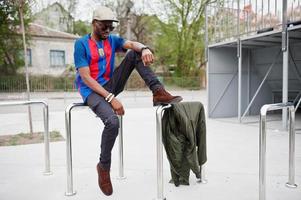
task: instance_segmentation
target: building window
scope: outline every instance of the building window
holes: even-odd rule
[[[53,67],[61,67],[65,66],[65,51],[59,50],[50,50],[50,65]]]
[[[64,17],[60,17],[59,20],[59,21],[60,24],[64,24],[65,22],[65,18]]]
[[[32,66],[32,53],[31,49],[27,49],[27,59],[26,57],[28,65],[28,66]],[[24,55],[24,54],[23,53],[23,55]]]

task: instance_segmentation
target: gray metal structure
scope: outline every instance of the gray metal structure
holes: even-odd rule
[[[0,102],[0,107],[3,106],[12,106],[31,105],[43,105],[43,111],[44,129],[44,146],[45,160],[45,164],[44,175],[51,175],[52,173],[50,169],[50,161],[49,140],[50,140],[49,133],[49,112],[48,105],[46,102],[42,101],[7,101],[3,102]]]
[[[301,4],[301,0],[285,0],[281,1],[273,0],[235,0],[219,1],[207,5],[206,10],[206,33],[205,37],[206,43],[208,101],[208,116],[212,118],[225,117],[237,117],[240,122],[247,115],[258,115],[262,105],[278,102],[286,103],[289,101],[296,101],[301,92]],[[283,122],[285,128],[286,126],[287,112],[283,110]]]
[[[284,109],[289,110],[289,178],[287,183],[286,184],[287,187],[294,188],[298,186],[295,183],[295,108],[293,104],[292,103],[282,104],[284,103],[280,103],[276,104],[267,104],[262,107],[260,111],[260,118],[259,141],[259,200],[265,200],[266,198],[266,131],[267,113],[268,111]]]

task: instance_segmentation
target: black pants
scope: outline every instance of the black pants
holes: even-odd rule
[[[103,96],[102,96],[94,92],[88,96],[87,100],[87,104],[100,119],[101,119],[105,126],[102,135],[101,144],[100,163],[102,167],[106,169],[110,169],[111,163],[111,152],[118,134],[119,125],[119,121],[117,116],[111,106],[111,104],[106,101]],[[115,69],[112,77],[103,87],[108,91],[112,93],[116,96],[121,92],[122,92],[129,77],[133,70],[136,69],[145,82],[152,92],[153,91],[162,86],[150,67],[144,65],[141,59],[141,55],[133,51],[129,51],[119,67]]]

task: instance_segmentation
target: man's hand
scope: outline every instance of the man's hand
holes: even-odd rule
[[[124,115],[124,109],[122,103],[121,105],[121,101],[120,103],[117,98],[114,97],[111,102],[112,107],[116,114],[119,115]]]
[[[142,56],[141,56],[143,64],[146,66],[147,66],[153,63],[154,59],[154,55],[152,53],[149,49],[143,49],[142,52]]]

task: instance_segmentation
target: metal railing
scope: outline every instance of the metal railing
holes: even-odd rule
[[[73,91],[77,91],[76,87],[74,83],[74,78],[70,78],[43,76],[35,76],[30,78],[30,91],[35,92],[52,92]],[[160,81],[162,81],[166,87],[178,87],[190,89],[199,89],[205,87],[205,86],[200,77],[201,76],[181,77],[159,76]],[[10,93],[15,92],[26,92],[26,82],[24,77],[16,76],[15,77],[11,76],[0,76],[0,92],[6,92]],[[138,90],[142,88],[146,88],[147,87],[143,81],[137,76],[130,77],[130,78],[125,87],[126,90]]]
[[[159,106],[156,111],[156,136],[157,140],[156,144],[157,154],[157,193],[156,200],[164,200],[166,199],[163,194],[163,154],[162,135],[162,119],[164,111],[165,110],[171,107],[171,105],[166,105],[164,106]]]
[[[67,169],[67,190],[65,194],[67,196],[72,196],[76,194],[76,192],[73,187],[73,176],[72,157],[72,153],[71,132],[71,112],[73,108],[78,107],[83,107],[88,106],[82,103],[71,103],[65,110],[65,117],[66,135],[66,139]],[[118,179],[125,179],[124,172],[123,151],[123,135],[122,116],[119,116],[120,127],[119,128],[119,175]]]
[[[295,176],[295,109],[293,104],[291,103],[282,104],[284,103],[279,103],[277,104],[267,104],[263,106],[262,107],[260,111],[260,117],[259,140],[259,200],[265,200],[266,198],[266,121],[267,113],[268,111],[277,110],[288,109],[289,111],[289,178],[287,183],[286,184],[287,187],[293,188],[297,187],[294,180]]]
[[[162,118],[165,110],[171,107],[171,106],[169,103],[168,105],[160,106],[157,108],[156,113],[156,136],[157,140],[156,144],[157,152],[157,195],[155,200],[166,200],[165,196],[164,198],[163,185],[163,154],[162,135]],[[201,177],[198,183],[202,183],[206,184],[207,182],[207,180],[205,178],[205,170],[203,166],[201,168]]]
[[[207,4],[207,10],[206,15],[208,22],[207,30],[209,34],[209,44],[235,39],[240,36],[256,34],[262,32],[272,30],[281,30],[282,18],[283,13],[282,8],[283,6],[282,1],[276,0],[226,0],[228,1],[220,0]],[[293,23],[301,20],[301,0],[287,0],[287,7],[286,12],[288,21],[283,23]]]
[[[168,104],[169,105],[159,106],[156,111],[156,133],[157,143],[156,147],[157,151],[157,193],[156,200],[166,200],[163,194],[163,156],[162,133],[162,117],[165,110],[172,106]],[[67,164],[67,190],[65,194],[67,196],[71,196],[77,194],[73,187],[73,178],[72,155],[71,132],[71,112],[74,107],[78,107],[87,106],[82,103],[72,103],[66,108],[65,113],[66,137],[66,142]],[[123,150],[123,125],[122,116],[119,116],[120,123],[119,132],[119,175],[118,179],[125,179],[124,173]],[[202,171],[201,175],[202,175],[201,179],[198,183],[207,183],[205,176],[204,170],[202,167],[201,171]]]
[[[43,106],[43,111],[44,129],[44,143],[45,161],[45,166],[44,175],[51,175],[52,173],[50,170],[50,160],[49,141],[50,139],[49,134],[49,112],[48,105],[46,102],[42,101],[7,101],[5,102],[0,102],[0,107],[3,106],[14,106],[27,105],[42,104]]]

